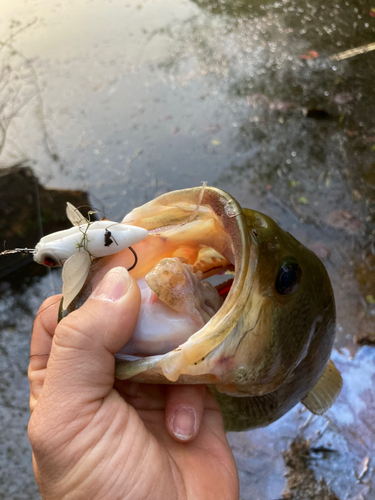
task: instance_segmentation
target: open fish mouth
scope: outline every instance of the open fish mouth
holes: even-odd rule
[[[131,274],[139,283],[142,294],[148,294],[138,325],[140,330],[149,329],[135,334],[128,344],[117,355],[116,377],[126,379],[141,375],[141,379],[150,382],[207,383],[219,383],[232,365],[223,343],[231,335],[231,344],[240,343],[242,334],[239,322],[249,296],[257,255],[251,255],[251,238],[245,217],[239,204],[228,194],[216,188],[202,187],[168,193],[134,210],[124,218],[123,223],[143,227],[149,231],[148,237],[133,246],[138,258],[138,264]],[[93,279],[107,264],[128,266],[129,251],[123,251],[114,256],[101,259],[93,264],[85,287],[73,304],[74,309],[89,295]],[[172,316],[181,317],[170,334],[161,313],[151,311],[163,303]],[[205,280],[215,275],[223,275],[222,282],[214,287]],[[162,327],[154,323],[159,319]],[[161,331],[165,327],[167,332]]]
[[[127,224],[138,223],[149,230],[149,237],[135,246],[135,250],[140,253],[139,262],[145,262],[141,255],[150,252],[150,243],[154,249],[148,263],[140,264],[139,268],[133,271],[136,279],[147,274],[146,280],[161,299],[178,310],[174,302],[176,298],[180,299],[180,281],[185,285],[182,289],[183,294],[188,289],[192,295],[197,295],[199,282],[208,285],[204,280],[212,276],[228,272],[233,273],[233,277],[215,288],[206,286],[206,293],[203,292],[197,308],[192,300],[187,302],[186,307],[191,315],[193,310],[201,309],[202,323],[198,329],[183,342],[161,356],[154,356],[117,365],[116,377],[128,378],[151,368],[153,373],[147,373],[154,381],[165,380],[189,383],[198,376],[201,383],[218,383],[224,372],[228,371],[228,363],[220,363],[226,356],[215,351],[234,330],[239,320],[248,297],[251,285],[250,275],[256,262],[255,256],[250,258],[250,239],[245,217],[239,204],[228,194],[216,189],[206,187],[172,193],[165,196],[169,204],[163,205],[163,197],[159,198],[160,212],[155,216],[155,202],[135,210],[122,221]],[[177,271],[184,265],[184,276],[179,280],[177,276],[183,274]],[[158,254],[164,257],[152,269],[148,269],[159,259]],[[214,314],[205,315],[205,304]],[[167,275],[166,283],[159,283]],[[195,284],[190,282],[196,277]]]
[[[335,310],[332,288],[325,268],[316,256],[264,214],[242,208],[231,195],[217,188],[204,186],[167,193],[130,212],[121,223],[146,228],[148,236],[132,246],[138,257],[138,263],[131,273],[140,286],[142,297],[140,317],[132,338],[116,355],[116,378],[147,383],[209,384],[221,408],[227,429],[238,430],[268,423],[277,419],[301,400],[313,412],[322,413],[332,404],[341,387],[341,376],[329,359],[334,338]],[[85,285],[70,306],[68,312],[80,306],[90,295],[94,282],[102,277],[110,267],[121,266],[128,268],[133,264],[133,254],[127,249],[93,262]],[[213,286],[206,279],[224,273],[223,283]]]

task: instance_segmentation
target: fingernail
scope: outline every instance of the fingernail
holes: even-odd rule
[[[178,440],[185,441],[191,439],[195,433],[196,418],[195,411],[191,407],[181,406],[176,411],[173,418],[172,426],[173,432]]]
[[[131,282],[130,276],[125,268],[121,267],[117,267],[108,271],[93,291],[90,297],[92,299],[114,302],[122,298],[130,286]]]

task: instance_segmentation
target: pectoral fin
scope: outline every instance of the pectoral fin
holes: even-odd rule
[[[331,407],[341,390],[343,384],[341,374],[330,359],[323,374],[314,387],[301,402],[314,414],[321,415]]]
[[[91,258],[88,252],[83,251],[74,254],[68,258],[63,267],[62,274],[63,285],[62,289],[63,297],[63,310],[66,310],[69,305],[77,295],[85,282],[91,265]]]

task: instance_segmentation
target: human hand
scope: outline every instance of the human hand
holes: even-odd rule
[[[33,452],[34,471],[43,500],[147,500],[211,500],[238,500],[238,478],[235,463],[224,433],[222,419],[217,404],[205,386],[184,386],[148,385],[114,379],[114,354],[129,340],[137,321],[140,302],[139,288],[124,268],[117,267],[108,272],[82,307],[65,318],[57,325],[58,296],[47,299],[41,307],[35,321],[31,344],[31,354],[29,370],[31,419],[29,425],[29,436]]]

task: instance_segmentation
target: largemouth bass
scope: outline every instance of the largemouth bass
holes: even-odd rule
[[[116,377],[148,383],[207,384],[220,405],[226,429],[235,431],[266,425],[278,419],[300,401],[314,413],[321,414],[332,405],[341,388],[342,378],[330,359],[335,327],[335,308],[333,292],[326,270],[316,255],[283,230],[269,217],[256,211],[242,208],[231,195],[217,188],[204,186],[167,193],[132,211],[123,219],[122,224],[147,229],[148,236],[132,246],[139,260],[131,274],[139,283],[142,295],[142,307],[137,327],[131,340],[117,355]],[[93,282],[110,267],[120,265],[129,268],[134,259],[127,248],[110,256],[93,260],[85,284],[63,315],[81,306],[90,294]],[[213,277],[222,276],[222,283],[212,285],[208,282]]]

